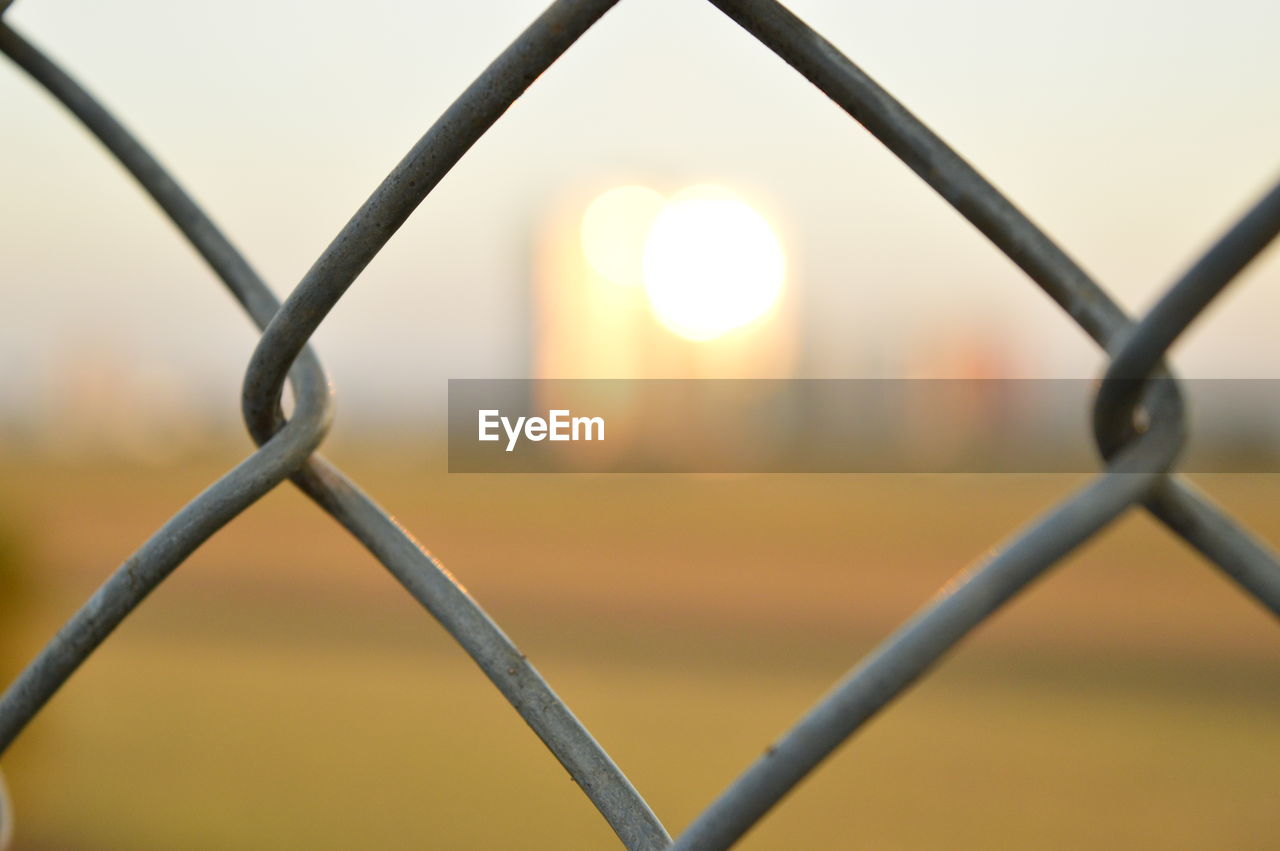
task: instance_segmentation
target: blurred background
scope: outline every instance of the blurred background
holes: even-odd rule
[[[509,111],[433,192],[327,319],[314,340],[337,389],[337,423],[325,451],[437,555],[521,646],[676,831],[848,668],[949,578],[1082,481],[1072,476],[449,476],[441,434],[448,377],[1095,377],[1104,363],[1094,344],[1006,259],[844,113],[707,3],[632,0],[609,13]],[[4,757],[22,848],[609,847],[612,835],[562,770],[437,625],[334,523],[286,485],[231,523],[163,585],[70,682]],[[1133,513],[1046,577],[806,782],[743,843],[754,848],[1267,848],[1280,833],[1280,633],[1271,619],[1146,517]],[[257,335],[219,283],[98,145],[12,65],[1,68],[0,224],[0,663],[6,682],[108,574],[178,508],[252,448],[238,421],[240,380]],[[1081,3],[1059,9],[1011,2],[851,4],[805,0],[790,5],[1010,194],[1129,310],[1140,311],[1277,175],[1280,6],[1261,2]],[[540,3],[171,3],[19,0],[4,18],[81,78],[170,167],[280,294],[285,295],[380,179],[482,68],[540,11]],[[1179,342],[1172,363],[1189,378],[1277,378],[1280,255],[1272,249]],[[1277,476],[1198,476],[1198,482],[1261,535],[1280,542]],[[737,269],[726,285],[687,269]]]

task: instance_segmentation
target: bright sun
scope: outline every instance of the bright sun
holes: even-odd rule
[[[621,285],[643,284],[651,311],[660,324],[682,338],[698,342],[711,340],[770,315],[777,307],[783,291],[785,264],[781,243],[770,224],[751,206],[723,188],[705,185],[687,188],[664,200],[658,193],[640,186],[619,187],[602,194],[588,208],[582,223],[582,246],[588,262],[602,277]]]

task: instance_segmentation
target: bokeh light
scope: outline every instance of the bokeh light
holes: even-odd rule
[[[598,196],[587,208],[581,224],[581,240],[583,252],[590,267],[605,279],[621,286],[639,286],[642,281],[642,256],[648,231],[664,202],[663,195],[652,189],[635,184],[611,189]]]
[[[649,228],[643,255],[643,279],[652,312],[662,326],[691,342],[710,340],[769,316],[776,308],[783,293],[785,270],[784,252],[777,234],[763,216],[744,201],[718,186],[695,186],[677,193],[662,207]]]

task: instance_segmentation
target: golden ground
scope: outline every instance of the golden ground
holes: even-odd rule
[[[18,808],[19,848],[613,848],[612,835],[575,786],[468,659],[369,556],[299,494],[283,487],[215,537],[124,624],[15,744],[2,763]],[[428,461],[347,452],[336,459],[444,561],[518,643],[626,771],[671,829],[679,829],[852,664],[955,573],[1080,482],[1065,476],[596,477],[446,476]],[[1259,848],[1280,846],[1280,627],[1154,523],[1134,512],[1019,599],[803,784],[742,845],[747,848]],[[20,614],[0,626],[7,665],[29,656],[106,574],[230,459],[165,467],[54,465],[6,459],[0,466],[1,515],[26,552]],[[1202,478],[1201,485],[1265,537],[1280,542],[1280,476]]]

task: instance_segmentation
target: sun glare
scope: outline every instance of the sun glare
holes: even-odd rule
[[[588,206],[581,227],[583,253],[592,269],[611,282],[627,286],[643,284],[650,310],[659,324],[684,339],[697,342],[712,340],[769,316],[777,307],[784,289],[785,261],[779,237],[762,215],[741,199],[719,186],[691,186],[666,199],[653,190],[639,186],[624,186],[604,192]]]
[[[663,327],[692,342],[713,339],[767,316],[776,308],[782,293],[784,277],[784,256],[778,237],[762,216],[744,201],[717,187],[692,187],[669,199],[651,224],[643,251],[643,280],[652,311]]]

